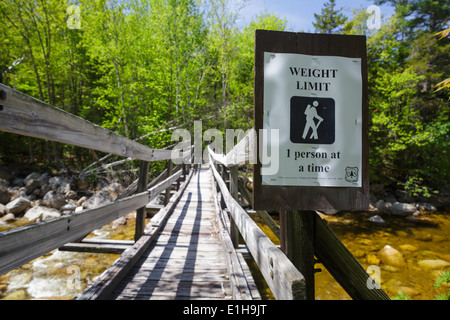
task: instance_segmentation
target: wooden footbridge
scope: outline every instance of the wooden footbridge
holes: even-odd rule
[[[226,157],[210,151],[208,163],[194,164],[191,157],[185,157],[186,161],[173,167],[171,160],[172,151],[152,149],[33,98],[0,83],[0,130],[64,143],[140,160],[139,179],[117,200],[106,205],[0,233],[0,275],[12,270],[55,249],[106,252],[122,251],[120,257],[100,276],[75,298],[80,300],[87,299],[229,299],[241,300],[261,299],[243,255],[252,257],[276,299],[314,299],[314,265],[319,260],[354,299],[388,299],[387,295],[371,282],[371,278],[362,267],[317,214],[309,213],[312,222],[313,246],[295,255],[307,257],[299,264],[291,255],[294,247],[291,242],[292,236],[285,223],[278,227],[266,212],[247,212],[239,205],[238,196],[249,198],[248,190],[238,182],[238,157],[248,147],[249,139],[242,139]],[[96,243],[84,237],[96,229],[136,210],[136,227],[134,241]],[[273,244],[248,214],[259,214],[282,240],[281,248]],[[166,194],[166,204],[145,224],[148,205],[160,194]],[[168,169],[152,181],[148,181],[149,163],[153,161],[168,161]]]

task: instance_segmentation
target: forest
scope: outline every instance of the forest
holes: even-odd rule
[[[1,0],[0,5],[0,82],[57,107],[153,148],[171,147],[171,131],[175,128],[192,129],[194,120],[202,120],[203,129],[216,128],[223,131],[229,128],[249,129],[253,126],[254,29],[302,32],[306,30],[288,30],[286,18],[267,12],[263,7],[245,26],[239,23],[240,12],[247,1],[217,0],[88,0],[72,1],[50,0]],[[449,81],[450,75],[450,42],[449,29],[450,5],[449,1],[419,0],[373,0],[374,5],[390,5],[396,9],[392,17],[382,17],[380,28],[368,29],[369,14],[363,6],[354,8],[351,17],[345,16],[334,0],[330,0],[314,16],[316,33],[357,34],[366,35],[369,85],[370,183],[403,189],[412,195],[428,196],[448,188],[450,161],[449,155],[450,109]],[[93,151],[2,132],[0,136],[0,164],[2,168],[41,166],[81,170],[101,156]]]

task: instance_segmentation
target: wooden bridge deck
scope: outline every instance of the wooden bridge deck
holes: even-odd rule
[[[227,259],[220,236],[218,223],[216,219],[217,211],[214,203],[213,186],[213,178],[211,172],[208,168],[201,168],[195,173],[183,193],[176,207],[170,215],[158,236],[121,283],[117,286],[112,295],[112,299],[140,300],[157,299],[229,299],[231,295]],[[245,263],[241,263],[251,285],[256,289]]]

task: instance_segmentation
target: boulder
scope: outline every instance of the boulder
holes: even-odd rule
[[[388,202],[386,202],[383,200],[378,200],[376,203],[375,207],[379,212],[390,213],[392,209],[392,203]]]
[[[28,219],[31,222],[35,222],[44,221],[55,218],[60,217],[61,215],[59,211],[53,208],[50,208],[42,206],[38,206],[30,209],[25,213],[24,217]]]
[[[59,194],[52,190],[48,192],[47,192],[43,198],[44,202],[45,205],[51,208],[59,209],[61,207],[65,204],[65,198],[63,195]]]
[[[21,213],[25,211],[31,204],[31,203],[28,199],[21,197],[19,197],[14,200],[10,202],[6,205],[6,207],[10,213],[12,213],[16,215]]]
[[[385,222],[379,215],[375,215],[371,217],[368,220],[368,221],[380,224],[384,224]]]
[[[6,203],[10,202],[11,196],[6,186],[0,185],[0,204],[8,204]]]
[[[1,217],[9,213],[9,211],[7,207],[3,204],[0,203],[0,217]]]
[[[403,256],[401,252],[400,252],[394,248],[388,245],[387,245],[378,252],[378,256],[382,263],[391,266],[398,268],[404,268],[406,264]]]
[[[30,179],[26,182],[25,187],[25,193],[28,195],[32,193],[33,193],[34,190],[41,187],[42,184],[40,180],[36,179]]]
[[[108,193],[110,196],[110,200],[113,201],[117,199],[118,195],[119,195],[124,192],[125,189],[120,183],[114,182],[107,186],[103,188],[102,188],[101,192],[106,193]]]
[[[437,211],[437,207],[430,203],[419,203],[417,207],[419,211],[429,212],[433,212]]]
[[[33,172],[29,174],[24,180],[24,184],[25,184],[30,180],[35,179],[39,179],[41,176],[41,174],[36,172]]]
[[[75,199],[77,196],[77,192],[73,191],[74,190],[70,190],[66,192],[65,196],[69,199]]]
[[[406,216],[411,215],[417,212],[417,209],[415,205],[414,204],[404,203],[395,203],[392,207],[392,214],[402,216]]]
[[[0,222],[9,223],[14,222],[16,219],[14,214],[10,213],[7,214],[0,218]]]
[[[419,267],[426,269],[443,269],[449,267],[450,265],[448,262],[440,259],[436,259],[432,260],[422,260],[418,262]]]
[[[108,193],[104,192],[100,192],[95,194],[83,203],[83,208],[86,209],[92,209],[106,204],[111,202],[110,196]]]

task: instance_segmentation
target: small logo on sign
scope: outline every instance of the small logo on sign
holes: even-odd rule
[[[358,181],[359,173],[359,169],[356,167],[346,167],[345,170],[345,180],[348,182],[356,182]]]

